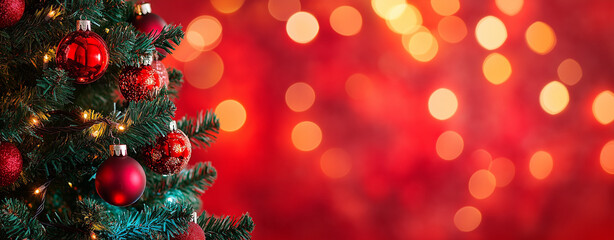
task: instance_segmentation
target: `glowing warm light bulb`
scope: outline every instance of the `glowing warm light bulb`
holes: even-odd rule
[[[352,165],[350,156],[345,150],[338,148],[332,148],[323,153],[320,160],[320,165],[321,169],[325,175],[329,177],[334,179],[341,178],[347,175],[351,169]]]
[[[293,14],[301,10],[301,5],[300,0],[268,0],[268,10],[271,15],[276,19],[280,21],[285,21]]]
[[[84,112],[82,116],[84,120],[85,119],[88,119],[88,115],[89,116],[87,112]]]
[[[293,111],[298,112],[302,112],[308,110],[313,104],[315,100],[315,93],[313,89],[309,84],[303,82],[299,82],[290,86],[287,90],[285,96],[285,100],[288,107]]]
[[[362,17],[359,11],[354,8],[350,6],[340,6],[333,10],[330,16],[330,24],[334,31],[344,36],[351,36],[357,34],[361,30],[362,24]]]
[[[499,19],[493,16],[486,16],[479,21],[476,27],[475,32],[476,38],[479,44],[483,47],[488,50],[493,50],[498,48],[504,43],[507,38],[507,31],[505,26],[503,22]]]
[[[495,2],[498,8],[504,13],[510,16],[516,15],[522,8],[524,0],[495,0]]]
[[[565,109],[569,102],[569,94],[566,87],[561,83],[557,81],[552,81],[545,86],[540,93],[540,104],[543,110],[549,114],[554,115],[559,113]]]
[[[527,43],[531,50],[539,54],[543,55],[549,53],[553,49],[556,44],[556,37],[554,31],[550,26],[543,22],[537,21],[530,25],[527,29],[525,34],[525,38]]]
[[[451,90],[444,88],[440,88],[433,92],[429,98],[428,104],[428,108],[431,115],[435,118],[439,120],[446,120],[453,116],[456,111],[458,107],[458,102],[455,94]]]
[[[490,82],[496,85],[504,83],[510,76],[512,72],[511,64],[506,57],[498,53],[492,53],[487,56],[483,63],[483,68],[482,66],[483,73],[486,79]]]
[[[301,11],[293,14],[288,20],[286,24],[286,31],[289,37],[294,41],[301,44],[305,44],[311,42],[315,38],[319,31],[319,25],[317,20],[314,15],[310,13]]]
[[[125,126],[120,124],[121,125],[117,125],[119,126],[117,127],[119,131],[124,131],[125,130]]]
[[[484,169],[480,169],[471,175],[468,185],[469,191],[472,196],[477,199],[484,199],[490,196],[494,191],[496,187],[496,179],[494,175],[489,171]]]
[[[34,192],[34,194],[39,194],[41,191],[38,187]]]
[[[197,58],[192,61],[185,63],[184,69],[184,73],[185,79],[189,84],[199,89],[206,89],[210,88],[214,86],[219,82],[223,75],[224,71],[224,63],[221,57],[214,51],[206,51],[201,54]]]
[[[44,63],[48,63],[50,58],[48,54],[45,54],[43,58],[44,62]]]
[[[345,89],[348,95],[356,100],[369,98],[372,94],[373,88],[371,80],[367,76],[357,73],[350,76],[347,80],[345,85]]]
[[[594,116],[599,123],[606,125],[614,121],[614,93],[610,91],[606,90],[598,94],[595,99],[592,106],[592,111]]]
[[[30,123],[33,125],[38,125],[39,121],[36,117],[32,117],[30,120]]]
[[[583,72],[582,74],[582,69],[579,63],[573,59],[569,58],[567,59],[566,59],[560,63],[557,69],[557,73],[560,80],[562,82],[570,86],[574,85],[582,78]]]
[[[70,182],[67,182],[70,188],[74,187],[72,186],[74,185]]]
[[[515,167],[514,163],[510,160],[506,158],[497,158],[492,161],[489,169],[491,173],[495,176],[496,182],[496,187],[504,187],[508,185],[513,179],[515,174]]]
[[[93,231],[90,236],[92,240],[93,239],[97,239],[97,236]]]
[[[221,129],[227,132],[232,132],[236,131],[242,127],[246,121],[246,111],[241,103],[233,99],[229,99],[219,103],[214,111],[219,119]]]
[[[460,7],[460,3],[459,0],[431,0],[431,5],[434,11],[438,14],[444,16],[448,16],[452,15],[458,11]]]
[[[454,16],[446,16],[439,21],[438,26],[438,32],[441,38],[445,41],[451,43],[458,43],[466,37],[467,33],[467,28],[465,22],[461,18]]]
[[[372,8],[373,8],[377,15],[384,19],[390,19],[397,18],[400,13],[399,10],[403,10],[396,7],[401,6],[407,5],[406,0],[371,0]]]
[[[51,18],[55,16],[56,12],[55,10],[51,10],[47,15],[47,18]]]
[[[603,147],[600,154],[600,164],[604,171],[610,174],[614,174],[614,140],[610,140],[612,141],[607,142]]]
[[[320,127],[316,124],[310,121],[304,121],[297,124],[293,129],[291,134],[291,138],[293,143],[296,148],[302,151],[310,151],[316,148],[320,143],[322,139],[322,133]]]
[[[422,24],[422,17],[420,12],[415,6],[408,4],[403,5],[398,5],[394,10],[399,12],[398,16],[389,19],[388,18],[386,22],[389,28],[394,32],[400,34],[409,34],[415,32]]]
[[[542,151],[538,151],[532,155],[529,165],[529,169],[532,176],[539,180],[544,179],[550,174],[553,168],[553,161],[552,157],[548,152]]]
[[[218,11],[222,13],[226,13],[227,14],[235,12],[243,5],[245,0],[211,0],[211,2],[214,8]]]
[[[439,136],[436,143],[436,151],[438,156],[445,160],[453,160],[457,158],[462,152],[464,147],[464,143],[462,137],[457,133],[453,131],[446,131]]]
[[[203,15],[198,17],[191,21],[187,28],[186,32],[185,37],[187,41],[193,48],[201,51],[205,51],[210,50],[214,48],[221,42],[222,32],[222,26],[220,22],[215,17],[207,15]]]
[[[460,231],[465,232],[470,232],[476,229],[480,225],[482,218],[481,212],[476,208],[472,206],[466,206],[461,208],[455,213],[453,220],[455,225]]]

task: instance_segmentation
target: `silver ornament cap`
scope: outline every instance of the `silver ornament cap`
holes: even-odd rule
[[[192,212],[191,217],[191,222],[198,223],[198,216],[196,212]]]
[[[135,10],[138,15],[144,15],[150,13],[151,13],[151,7],[150,3],[142,3],[137,5],[135,9]]]
[[[169,128],[172,132],[173,131],[177,130],[177,125],[175,120],[172,120],[169,124]]]
[[[110,145],[110,152],[111,156],[116,156],[118,157],[127,156],[127,146],[123,144],[116,144],[118,145],[113,144],[115,145]]]
[[[150,55],[142,56],[141,59],[141,64],[147,66],[152,65],[153,61],[153,54],[148,54]]]
[[[77,20],[77,32],[78,30],[87,31],[91,31],[91,24],[89,20]]]

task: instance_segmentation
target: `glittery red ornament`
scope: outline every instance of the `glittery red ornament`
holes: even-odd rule
[[[23,163],[22,159],[21,154],[15,145],[9,142],[0,142],[0,187],[4,187],[13,184],[19,177],[22,170]]]
[[[96,191],[100,197],[110,204],[117,206],[127,206],[132,204],[138,200],[144,192],[146,184],[146,176],[144,170],[138,162],[132,158],[127,156],[127,150],[126,145],[110,145],[111,157],[101,164],[97,170],[95,183]]]
[[[20,20],[23,15],[25,8],[25,0],[0,0],[0,28],[3,28],[11,26],[15,24]]]
[[[170,126],[171,132],[168,133],[167,136],[159,137],[154,146],[146,150],[145,154],[144,163],[155,172],[163,175],[174,174],[179,172],[185,168],[191,156],[191,144],[189,139],[182,131],[177,129],[175,121],[171,121]]]
[[[82,84],[94,82],[102,76],[106,70],[109,64],[109,58],[108,49],[103,39],[98,35],[90,30],[90,22],[87,20],[77,20],[77,31],[71,32],[62,39],[59,44],[56,55],[56,60],[59,67],[67,71],[69,76],[75,78],[76,82]]]
[[[135,17],[132,22],[136,29],[143,33],[152,35],[155,41],[160,33],[166,25],[165,20],[159,16],[151,12],[151,7],[150,3],[141,3],[136,6],[135,10],[137,15]],[[160,59],[163,59],[167,53],[167,52],[160,48],[155,49],[160,53],[159,55]]]
[[[154,60],[151,66],[157,72],[160,80],[160,83],[161,87],[168,87],[169,82],[169,78],[167,70],[165,66],[161,61],[157,60],[155,62]]]
[[[161,82],[157,72],[153,69],[151,65],[144,65],[140,67],[132,67],[130,66],[123,69],[119,76],[119,86],[121,94],[126,100],[130,101],[151,100],[156,96],[161,88]],[[145,64],[151,64],[151,59],[150,61]]]
[[[174,237],[172,240],[205,240],[206,238],[205,234],[201,227],[197,224],[193,222],[189,222],[189,226],[187,231],[180,235]]]

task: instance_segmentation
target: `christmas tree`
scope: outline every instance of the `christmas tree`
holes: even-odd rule
[[[152,12],[150,5],[120,0],[0,0],[0,113],[0,239],[205,239],[250,239],[254,224],[248,214],[236,217],[209,215],[203,212],[196,220],[194,215],[201,207],[200,195],[216,180],[216,171],[209,162],[198,163],[192,168],[185,168],[190,158],[192,149],[209,147],[218,132],[219,124],[214,112],[206,111],[173,121],[175,108],[172,100],[177,98],[182,81],[181,71],[166,68],[160,60],[166,55],[171,54],[183,37],[182,27],[169,24]]]

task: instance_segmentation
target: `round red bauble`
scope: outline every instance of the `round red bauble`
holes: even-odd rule
[[[22,170],[23,163],[22,159],[21,154],[15,145],[9,142],[0,142],[0,187],[8,186],[14,183],[19,177]]]
[[[151,66],[157,72],[160,80],[161,87],[168,87],[169,83],[169,76],[167,70],[165,66],[161,61],[157,60],[155,62],[154,60]]]
[[[151,100],[157,95],[161,87],[161,82],[157,72],[151,66],[131,67],[129,66],[122,70],[119,76],[119,86],[121,94],[126,100],[130,101]]]
[[[20,20],[23,15],[25,8],[25,0],[0,0],[0,28],[3,28],[11,26],[15,24]]]
[[[137,14],[132,21],[132,23],[138,31],[142,32],[142,33],[151,35],[155,41],[166,25],[165,20],[159,16],[151,12],[151,7],[150,3],[142,3],[137,5],[135,9]],[[162,59],[166,56],[167,52],[160,48],[156,48],[159,54],[159,58]]]
[[[191,156],[191,144],[189,139],[182,131],[177,129],[175,121],[172,121],[170,125],[171,132],[170,132],[165,136],[158,138],[154,146],[146,150],[145,154],[144,163],[155,172],[164,175],[174,174],[179,172],[186,167]]]
[[[56,59],[58,66],[68,72],[68,75],[76,80],[76,83],[84,84],[93,82],[102,77],[109,64],[109,58],[108,49],[104,41],[99,35],[94,32],[90,31],[90,23],[86,20],[77,20],[78,30],[70,33],[61,40],[57,48]]]
[[[197,224],[193,222],[189,222],[189,226],[187,231],[180,235],[174,237],[173,240],[205,240],[206,238],[205,234],[201,227]]]
[[[126,145],[111,145],[112,156],[100,165],[96,174],[95,185],[98,195],[108,203],[117,206],[127,206],[132,204],[138,200],[144,192],[146,184],[146,176],[144,170],[138,162],[132,158],[126,155]]]

